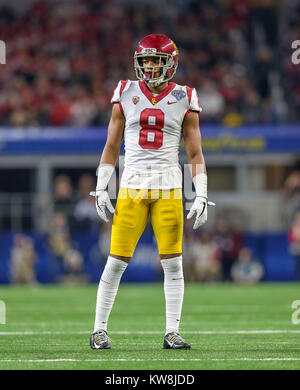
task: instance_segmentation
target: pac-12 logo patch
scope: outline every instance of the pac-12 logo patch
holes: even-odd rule
[[[139,102],[140,98],[139,96],[134,96],[132,99],[132,101],[135,105]]]
[[[178,101],[179,101],[186,96],[186,93],[183,91],[177,90],[172,91],[171,93],[177,100]]]

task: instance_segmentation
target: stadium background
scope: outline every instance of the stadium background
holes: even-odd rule
[[[179,65],[174,81],[197,88],[203,111],[200,116],[200,127],[203,137],[203,149],[207,165],[209,198],[218,205],[215,209],[209,209],[208,223],[196,233],[185,220],[184,247],[184,263],[187,282],[217,281],[294,281],[299,279],[300,233],[300,66],[292,63],[291,43],[300,37],[300,6],[293,0],[156,1],[138,0],[122,1],[112,0],[34,1],[0,0],[0,39],[6,43],[6,64],[0,67],[0,284],[73,283],[97,282],[105,263],[109,248],[110,224],[101,224],[89,192],[95,188],[95,172],[106,137],[106,129],[111,111],[110,97],[119,79],[134,79],[133,54],[139,39],[153,32],[169,35],[179,47]],[[123,277],[123,282],[146,282],[161,281],[162,277],[152,230],[149,224],[137,248],[133,259]],[[188,208],[192,200],[192,194],[186,193],[185,202]],[[179,156],[182,164],[187,162],[183,147]],[[117,171],[122,168],[122,157]]]

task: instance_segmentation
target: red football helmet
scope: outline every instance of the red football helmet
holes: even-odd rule
[[[176,71],[178,63],[178,50],[175,44],[171,39],[164,35],[158,34],[150,34],[140,41],[134,55],[134,66],[136,73],[137,79],[144,81],[151,86],[155,87],[166,81],[170,80],[174,75]],[[153,66],[151,72],[144,72],[143,59],[146,57],[157,57],[159,61],[158,65]],[[159,77],[154,77],[154,69],[158,67],[161,69]]]

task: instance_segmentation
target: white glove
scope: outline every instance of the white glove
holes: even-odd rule
[[[187,216],[187,219],[191,219],[196,212],[196,216],[195,221],[193,228],[195,230],[204,224],[207,220],[207,209],[208,205],[211,206],[215,206],[215,203],[211,202],[208,202],[207,197],[207,174],[202,173],[194,176],[193,181],[195,187],[196,193],[196,197],[194,202]]]
[[[207,199],[201,196],[198,197],[196,196],[195,200],[192,206],[188,215],[187,214],[187,219],[191,219],[196,212],[196,214],[195,222],[193,228],[195,230],[202,225],[207,221]]]
[[[114,213],[115,210],[111,203],[108,193],[106,190],[100,190],[95,192],[91,192],[90,195],[95,196],[96,200],[96,206],[97,212],[101,220],[104,220],[105,222],[109,222],[105,212],[105,208],[107,207],[110,212]]]
[[[97,212],[101,220],[107,222],[109,221],[106,215],[105,208],[107,207],[110,212],[114,214],[114,208],[111,203],[108,193],[106,189],[109,181],[114,171],[114,167],[111,165],[101,165],[97,170],[97,184],[95,192],[90,192],[90,195],[95,196],[96,200],[96,206]]]

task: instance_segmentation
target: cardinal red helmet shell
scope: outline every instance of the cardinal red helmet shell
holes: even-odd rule
[[[170,80],[175,74],[178,64],[178,50],[174,42],[166,36],[161,34],[150,34],[140,41],[134,55],[134,66],[137,78],[147,83],[151,86],[155,87],[166,81]],[[153,66],[150,73],[145,74],[142,60],[146,57],[154,57],[158,59],[158,65]],[[161,69],[159,77],[154,77],[154,69],[158,67]]]

